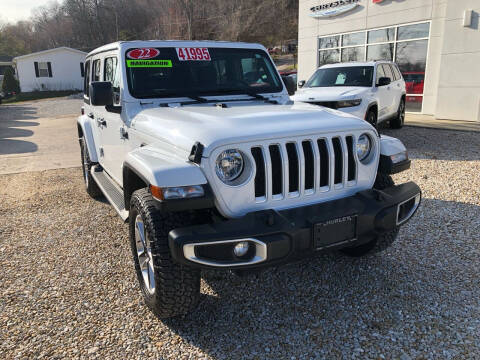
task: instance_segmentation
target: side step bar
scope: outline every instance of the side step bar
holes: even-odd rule
[[[125,208],[124,197],[122,189],[116,184],[114,180],[97,165],[91,168],[91,172],[92,176],[103,193],[109,202],[114,208],[123,220],[126,221],[128,220],[129,212]]]

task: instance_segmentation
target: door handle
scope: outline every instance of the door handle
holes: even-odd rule
[[[92,119],[94,119],[94,114],[90,112],[87,116]]]
[[[97,125],[100,126],[106,126],[107,123],[106,122],[103,118],[97,118],[96,121],[97,121]]]

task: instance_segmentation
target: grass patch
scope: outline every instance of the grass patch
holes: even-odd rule
[[[79,90],[73,91],[42,91],[30,92],[20,93],[7,99],[3,99],[1,103],[12,103],[24,101],[28,101],[35,100],[51,98],[68,96],[79,92]]]

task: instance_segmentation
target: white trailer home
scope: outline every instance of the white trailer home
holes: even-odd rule
[[[83,88],[84,66],[84,61],[86,53],[78,50],[66,47],[61,47],[20,56],[14,58],[13,62],[17,72],[21,90],[22,92],[43,91],[74,90],[79,90]]]

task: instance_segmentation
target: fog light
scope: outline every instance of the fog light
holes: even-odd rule
[[[250,246],[248,242],[244,241],[245,242],[241,242],[235,245],[234,250],[234,252],[235,256],[240,257],[242,257],[246,255],[249,249],[249,245]]]

